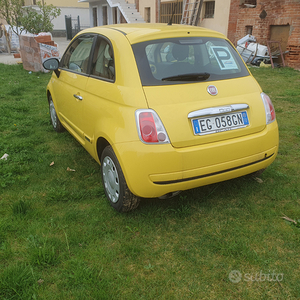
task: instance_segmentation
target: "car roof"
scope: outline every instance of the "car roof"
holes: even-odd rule
[[[130,43],[133,44],[141,42],[150,40],[167,38],[180,37],[212,37],[226,39],[224,35],[218,32],[202,27],[177,24],[170,25],[158,23],[133,23],[129,24],[127,23],[125,24],[115,24],[90,28],[82,31],[81,33],[86,32],[91,32],[96,33],[103,34],[103,31],[107,32],[107,29],[118,31],[122,34],[126,36]]]

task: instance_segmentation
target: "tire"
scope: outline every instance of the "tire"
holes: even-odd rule
[[[132,194],[129,189],[126,182],[121,168],[117,158],[111,146],[107,146],[104,150],[101,156],[101,172],[103,185],[107,199],[109,200],[111,206],[116,210],[120,212],[127,212],[133,210],[137,208],[140,202],[140,198]]]
[[[65,129],[61,123],[57,115],[53,101],[51,96],[50,94],[48,101],[49,99],[49,111],[50,115],[51,123],[53,127],[56,132],[61,132],[65,131]]]

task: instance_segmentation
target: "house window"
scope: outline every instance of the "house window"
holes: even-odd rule
[[[215,1],[207,1],[209,2],[205,2],[205,11],[204,18],[214,18],[215,6]]]
[[[257,4],[257,1],[255,0],[240,0],[240,7],[245,8],[255,8]]]
[[[36,5],[36,0],[33,0],[33,5]]]
[[[97,13],[97,7],[93,7],[93,25],[94,27],[98,26]]]
[[[146,23],[150,23],[151,16],[150,13],[150,7],[145,7],[145,19]]]
[[[248,35],[248,34],[252,35],[253,26],[246,26],[245,29],[245,34]]]

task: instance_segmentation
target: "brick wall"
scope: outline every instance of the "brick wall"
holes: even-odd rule
[[[32,37],[34,36],[19,35],[20,47],[20,52],[24,69],[30,71],[37,72],[41,71],[42,72],[48,72],[43,68],[42,63],[49,58],[54,57],[59,57],[59,52],[57,48],[57,44],[55,44],[52,40],[50,35],[40,36]]]
[[[290,25],[290,30],[286,49],[282,49],[283,51],[287,50],[291,52],[285,55],[285,60],[288,66],[295,68],[300,69],[300,0],[257,0],[257,4],[255,8],[248,8],[240,6],[240,0],[231,0],[231,4],[228,28],[228,38],[236,45],[237,40],[246,35],[245,30],[246,26],[253,26],[252,34],[256,37],[258,43],[265,45],[268,39],[269,41],[271,34],[271,25]],[[260,18],[261,11],[265,11],[267,15],[264,19]]]

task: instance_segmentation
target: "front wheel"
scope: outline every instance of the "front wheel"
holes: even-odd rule
[[[121,168],[117,158],[111,146],[107,146],[104,150],[101,156],[101,168],[102,180],[106,196],[110,203],[113,208],[120,212],[127,212],[133,210],[137,208],[140,202],[140,198],[132,194],[129,189],[126,182]]]
[[[65,130],[65,129],[61,123],[57,115],[53,101],[51,95],[49,95],[49,111],[51,119],[51,123],[55,131],[60,132],[66,131]]]

